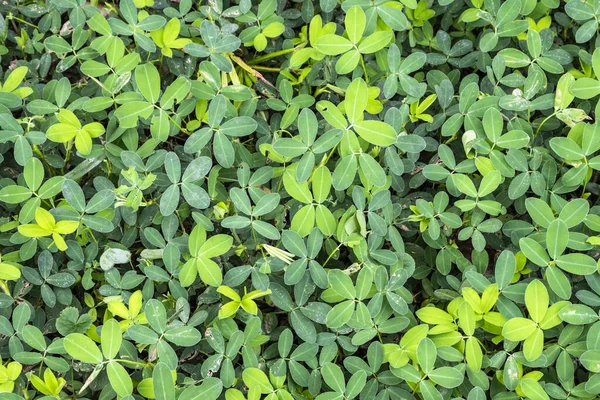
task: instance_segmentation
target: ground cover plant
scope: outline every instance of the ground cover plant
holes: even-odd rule
[[[178,0],[8,0],[0,8],[0,399],[118,399],[197,400],[596,399],[600,394],[600,185],[600,127],[596,122],[600,96],[599,0]]]

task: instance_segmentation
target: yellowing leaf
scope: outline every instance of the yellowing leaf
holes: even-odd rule
[[[82,126],[79,120],[72,111],[65,109],[61,109],[56,116],[60,123],[71,125],[78,129],[82,127]]]
[[[227,286],[218,286],[217,291],[230,299],[238,302],[242,300],[241,299],[239,295],[236,291],[231,288]]]
[[[21,276],[21,272],[19,268],[13,265],[3,262],[4,263],[0,263],[0,280],[16,280],[20,278]]]
[[[59,234],[55,232],[53,232],[52,237],[54,242],[56,246],[60,251],[64,251],[67,249],[67,245],[63,237]]]
[[[258,309],[257,305],[254,301],[249,299],[244,299],[241,303],[242,308],[247,312],[251,314],[256,315],[258,311]]]
[[[79,130],[78,128],[70,124],[64,123],[60,123],[51,126],[46,133],[47,138],[51,141],[58,143],[65,143],[73,139],[77,134]]]
[[[219,317],[220,319],[224,319],[232,316],[236,313],[240,306],[240,302],[232,301],[221,306],[219,310]]]
[[[81,129],[75,136],[75,145],[78,151],[83,155],[87,155],[91,152],[92,148],[92,142],[91,138],[87,132]]]
[[[18,227],[18,231],[24,236],[29,237],[36,238],[48,236],[52,234],[52,231],[44,228],[36,224],[26,224]]]
[[[61,221],[57,222],[54,228],[54,231],[60,234],[64,235],[72,233],[76,231],[79,226],[79,222],[77,221],[71,221],[63,220],[65,221]]]
[[[129,313],[131,317],[135,317],[136,316],[140,313],[142,306],[143,299],[142,296],[142,292],[141,290],[137,290],[130,296],[129,301]]]

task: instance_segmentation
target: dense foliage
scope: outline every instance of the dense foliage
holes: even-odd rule
[[[178,0],[12,0],[0,2],[0,298],[0,399],[295,400],[592,399],[600,396],[600,185],[600,125],[595,122],[600,106],[599,0]]]

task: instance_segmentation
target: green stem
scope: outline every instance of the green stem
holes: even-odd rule
[[[296,50],[296,46],[292,48],[286,49],[281,50],[258,57],[253,59],[248,62],[249,65],[254,65],[270,59],[274,58],[294,52]]]
[[[338,145],[336,144],[332,149],[328,155],[327,156],[325,160],[321,162],[321,166],[326,165],[327,163],[330,159],[334,153],[337,148]]]
[[[341,242],[328,257],[324,263],[323,262],[323,267],[325,267],[330,260],[332,258],[334,254],[336,254],[342,245]]]
[[[258,71],[269,72],[279,72],[281,68],[277,67],[268,67],[260,66],[256,65],[255,67],[254,65],[254,69]]]
[[[533,137],[535,138],[538,134],[540,131],[542,127],[548,120],[556,115],[556,112],[554,112],[543,120],[538,127]]]
[[[369,77],[367,72],[365,62],[364,64],[364,59],[361,54],[360,57],[360,59],[362,68],[365,76],[365,82],[368,86],[369,82]]]
[[[115,361],[129,364],[143,367],[152,367],[153,365],[154,364],[149,362],[143,363],[134,361],[123,359],[116,359]]]
[[[156,108],[164,112],[166,112],[165,113],[170,121],[181,131],[185,133],[188,133],[187,129],[181,127],[171,116],[171,115],[156,105],[154,105],[155,107]]]
[[[7,16],[7,19],[15,20],[33,27],[37,29],[38,29],[38,26],[24,20],[15,16],[11,14]]]

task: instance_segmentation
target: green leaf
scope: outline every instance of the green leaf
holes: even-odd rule
[[[572,84],[570,88],[570,92],[576,97],[582,99],[590,99],[600,94],[600,81],[590,78],[583,77],[578,79]]]
[[[99,77],[104,75],[110,72],[111,68],[107,65],[93,60],[89,60],[82,63],[81,67],[81,71],[85,74],[91,77]]]
[[[501,113],[495,108],[489,108],[485,113],[483,119],[483,124],[485,133],[489,140],[495,143],[501,136],[503,128],[503,122]]]
[[[549,400],[550,398],[544,389],[539,382],[531,378],[525,378],[520,381],[521,388],[523,392],[527,397],[532,399]]]
[[[574,98],[574,96],[571,92],[570,89],[575,81],[575,78],[567,71],[559,80],[556,89],[554,107],[555,110],[559,110],[566,109],[570,105]]]
[[[231,247],[233,243],[233,237],[226,235],[220,234],[211,237],[203,243],[199,250],[198,254],[203,257],[207,257],[210,258],[219,256],[226,253]]]
[[[430,375],[430,373],[434,372],[433,370],[437,356],[437,353],[435,345],[430,338],[426,338],[421,340],[417,348],[417,352],[416,353],[419,364],[421,368],[426,374]]]
[[[263,196],[256,204],[252,212],[252,216],[259,217],[269,213],[276,209],[280,202],[280,198],[279,194],[275,193],[271,193]]]
[[[341,270],[334,269],[334,270],[329,271],[328,276],[329,283],[334,291],[339,295],[346,299],[354,299],[356,296],[356,292],[354,286],[350,277]]]
[[[598,315],[591,307],[581,304],[572,304],[562,308],[559,312],[559,315],[561,319],[569,324],[576,325],[584,325],[592,323],[598,321]]]
[[[376,52],[386,47],[391,41],[393,37],[392,32],[388,31],[377,31],[368,36],[361,41],[358,47],[359,52],[362,54],[371,54]]]
[[[215,262],[207,258],[199,257],[196,266],[201,279],[206,284],[210,286],[217,287],[221,285],[223,278],[222,274],[221,269]]]
[[[37,327],[30,325],[26,325],[22,330],[22,336],[24,341],[30,346],[36,350],[42,352],[46,352],[46,343],[43,335],[41,331]],[[4,265],[1,267],[4,268]]]
[[[154,391],[155,399],[158,400],[171,400],[175,398],[175,387],[173,381],[173,377],[170,369],[165,362],[158,362],[154,368],[152,372],[152,382]]]
[[[349,322],[352,317],[355,308],[355,304],[353,300],[347,300],[334,306],[328,313],[326,317],[326,325],[330,328],[339,328]]]
[[[463,383],[464,377],[463,373],[456,368],[448,367],[440,367],[428,373],[428,377],[435,383],[445,388],[454,388],[459,386]]]
[[[384,169],[380,165],[373,157],[366,153],[361,153],[359,157],[359,162],[360,168],[362,172],[367,178],[369,182],[376,186],[381,187],[385,185],[387,180],[386,175]]]
[[[549,265],[550,259],[547,253],[541,245],[534,240],[530,238],[521,238],[519,241],[519,246],[521,250],[527,258],[529,260],[535,264],[543,267]]]
[[[335,233],[337,221],[333,213],[324,205],[320,204],[315,207],[315,219],[317,226],[322,233],[327,236],[331,236]]]
[[[516,19],[518,16],[521,9],[521,4],[519,0],[508,0],[502,4],[498,10],[496,17],[496,25],[501,26],[506,24]]]
[[[167,324],[167,319],[166,310],[163,304],[159,301],[155,299],[151,299],[144,305],[144,312],[150,326],[158,333],[163,334],[166,328]]]
[[[319,203],[323,203],[328,196],[329,196],[332,184],[332,178],[331,173],[326,166],[321,166],[314,170],[312,180],[312,191],[314,195],[314,200]]]
[[[526,209],[534,222],[544,228],[548,228],[550,224],[555,218],[554,214],[552,210],[547,203],[540,199],[536,198],[528,198],[525,202]]]
[[[337,35],[333,34],[326,34],[317,39],[317,40],[314,44],[315,48],[322,53],[328,55],[338,55],[344,53],[352,48],[353,46],[352,42],[347,39]]]
[[[476,196],[484,197],[496,190],[502,181],[502,177],[499,171],[493,170],[486,174],[483,178],[480,184],[479,189]]]
[[[289,170],[286,170],[283,176],[283,180],[284,186],[289,195],[290,195],[295,199],[305,204],[308,204],[312,202],[313,198],[312,194],[309,189],[307,181],[300,183],[296,178],[296,174]]]
[[[153,64],[148,63],[137,66],[135,70],[135,80],[138,88],[147,101],[153,104],[158,101],[160,90],[160,76],[158,71]]]
[[[345,110],[349,121],[352,123],[358,122],[362,117],[368,103],[368,87],[363,79],[355,79],[348,87],[346,91],[345,106]],[[358,7],[353,7],[352,9],[361,9]]]
[[[356,398],[365,386],[367,377],[367,373],[363,370],[359,370],[352,375],[348,381],[346,389],[345,397],[349,399]]]
[[[77,360],[92,364],[100,364],[103,360],[102,354],[97,346],[89,337],[79,333],[71,333],[64,339],[64,348],[70,356]]]
[[[360,61],[361,57],[360,52],[356,49],[352,49],[347,52],[340,57],[336,63],[335,68],[336,72],[341,75],[350,73],[354,71]]]
[[[373,120],[364,120],[353,124],[354,131],[359,134],[361,138],[372,144],[383,147],[389,146],[395,143],[397,138],[396,131],[391,126],[384,122]]]
[[[568,254],[562,255],[556,259],[556,262],[559,267],[565,271],[577,275],[587,275],[594,274],[598,269],[598,265],[596,261],[591,257],[587,255],[578,253]]]
[[[600,350],[589,350],[584,352],[579,359],[582,364],[587,370],[591,372],[596,373],[600,372]]]
[[[546,268],[545,273],[545,278],[548,282],[549,286],[554,293],[562,299],[566,300],[570,298],[572,293],[571,289],[571,285],[568,279],[559,267],[551,266]]]
[[[111,318],[105,322],[102,328],[101,335],[101,345],[102,351],[104,358],[109,360],[115,358],[119,351],[121,347],[122,339],[121,328],[119,324],[115,319]]]
[[[355,177],[358,167],[358,163],[356,158],[352,153],[342,158],[336,167],[333,173],[332,177],[332,181],[333,187],[337,190],[344,190],[348,188],[352,183]],[[0,190],[0,198],[2,193]]]
[[[197,344],[201,340],[201,336],[200,332],[196,329],[188,326],[179,326],[181,327],[170,328],[164,333],[164,337],[170,342],[176,345],[184,347],[191,347]]]
[[[536,30],[530,29],[527,33],[527,44],[528,50],[530,54],[533,58],[539,58],[541,54],[542,50],[542,44],[540,35]]]
[[[528,135],[524,131],[518,130],[512,130],[501,136],[495,143],[498,146],[505,149],[519,149],[524,148],[528,144],[530,139]]]
[[[535,322],[529,319],[517,317],[509,320],[505,323],[502,329],[502,335],[507,339],[514,341],[522,341],[526,339],[534,333],[537,328],[537,326]]]
[[[258,389],[260,393],[265,394],[270,393],[274,390],[268,378],[263,371],[257,368],[245,368],[242,373],[242,378],[245,384],[250,388],[254,388]]]
[[[180,196],[180,190],[179,186],[175,185],[170,185],[165,191],[161,197],[160,202],[160,211],[163,216],[168,216],[174,213],[177,208],[179,204]]]
[[[220,379],[211,377],[208,377],[203,380],[200,386],[191,386],[186,388],[181,394],[178,398],[178,400],[216,400],[219,396],[223,389],[223,385]]]
[[[468,196],[473,197],[477,197],[478,193],[472,180],[467,176],[463,174],[454,174],[453,179],[457,189]]]
[[[550,146],[557,154],[559,156],[566,160],[580,160],[585,157],[584,153],[578,145],[572,139],[565,137],[555,137],[550,140]]]
[[[114,391],[120,396],[125,396],[130,395],[133,391],[133,383],[129,375],[124,367],[116,361],[112,361],[107,364],[107,374],[111,385]]]
[[[242,116],[240,117],[236,117],[229,120],[222,124],[219,129],[220,132],[226,135],[234,137],[240,137],[249,135],[255,131],[258,125],[256,121],[249,117]]]
[[[1,265],[0,274],[0,279],[3,280],[16,280],[20,278],[21,277],[21,273],[20,269],[12,265],[6,263],[2,263]]]
[[[281,138],[273,143],[273,149],[279,154],[285,157],[294,158],[303,155],[308,149],[306,144],[296,139],[290,138]]]
[[[546,241],[549,254],[551,258],[556,259],[563,253],[567,246],[569,239],[569,231],[567,226],[561,219],[557,219],[548,224],[548,229],[546,235]]]
[[[327,363],[322,366],[321,373],[326,384],[334,391],[338,393],[344,393],[346,388],[344,376],[342,369],[338,365],[331,363]]]
[[[587,200],[583,199],[574,199],[565,204],[559,215],[559,217],[566,225],[569,229],[574,227],[583,222],[588,214],[589,210],[589,204]]]
[[[516,271],[516,259],[513,252],[509,250],[505,250],[500,253],[496,262],[495,271],[495,276],[497,285],[499,290],[502,290],[509,285]]]
[[[530,62],[529,57],[521,51],[515,48],[506,48],[502,50],[497,54],[503,57],[506,65],[511,68],[522,68],[527,66]]]
[[[543,320],[549,305],[549,296],[546,288],[541,281],[535,280],[529,283],[525,292],[525,303],[530,316],[534,322],[539,323]]]
[[[158,335],[151,329],[143,325],[135,325],[130,327],[127,331],[127,335],[135,341],[135,342],[143,344],[156,344],[158,341]]]
[[[23,173],[24,177],[27,187],[33,191],[37,191],[40,187],[43,181],[44,177],[44,169],[42,164],[40,160],[36,158],[31,158],[26,162]]]
[[[315,208],[311,205],[305,205],[295,214],[292,220],[291,225],[291,229],[296,232],[302,237],[307,236],[313,228],[315,223]]]
[[[7,78],[4,82],[2,86],[2,92],[11,92],[15,90],[22,82],[26,75],[28,71],[28,67],[24,66],[20,66],[11,71]]]
[[[366,23],[366,17],[361,7],[355,6],[349,9],[346,14],[345,19],[345,23],[346,31],[350,40],[353,44],[357,44],[362,37],[365,29]]]

